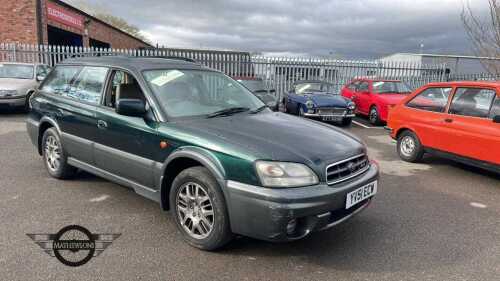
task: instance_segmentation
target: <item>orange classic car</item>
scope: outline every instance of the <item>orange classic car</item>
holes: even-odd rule
[[[391,132],[391,137],[397,140],[397,150],[401,159],[410,162],[419,162],[425,153],[430,153],[496,172],[500,172],[500,81],[495,82],[454,82],[432,83],[418,89],[390,110],[387,127]]]

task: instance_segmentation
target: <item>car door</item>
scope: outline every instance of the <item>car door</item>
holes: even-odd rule
[[[432,87],[428,88],[424,88],[406,104],[408,111],[406,115],[407,124],[405,126],[415,131],[423,146],[445,151],[448,147],[451,137],[444,126],[443,126],[449,116],[446,112],[449,101],[453,88],[451,87]]]
[[[449,142],[447,145],[447,151],[459,155],[492,163],[500,164],[500,150],[497,145],[500,144],[500,124],[492,122],[494,115],[498,114],[500,103],[496,90],[491,88],[465,87],[461,87],[456,90],[451,102],[449,110],[449,114],[444,125],[446,129],[447,138]]]
[[[95,162],[97,167],[115,175],[151,189],[159,188],[154,179],[158,176],[154,174],[161,163],[155,161],[155,155],[160,155],[160,139],[157,133],[158,122],[152,113],[142,117],[137,117],[121,115],[115,112],[116,102],[120,99],[140,99],[146,102],[143,89],[130,73],[119,70],[113,70],[110,76],[104,99],[96,111],[98,133],[94,147]]]
[[[368,114],[370,105],[369,102],[370,96],[369,87],[369,82],[367,81],[360,81],[359,85],[358,85],[354,100],[357,106],[359,111],[364,114]]]
[[[69,156],[89,164],[93,164],[92,149],[96,134],[96,130],[95,109],[100,97],[102,89],[100,89],[104,83],[107,69],[99,68],[91,68],[74,65],[62,65],[56,67],[46,79],[41,87],[40,91],[46,94],[40,103],[40,110],[46,118],[51,119],[56,122],[60,130],[62,144]],[[94,84],[91,88],[85,86]],[[96,75],[88,75],[93,72]]]

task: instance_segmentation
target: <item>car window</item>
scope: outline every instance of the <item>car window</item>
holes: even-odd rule
[[[496,116],[500,116],[500,97],[498,96],[496,96],[495,100],[492,107],[490,114],[490,118],[492,119]]]
[[[455,94],[451,103],[449,113],[451,114],[484,118],[488,118],[492,104],[493,100],[496,95],[495,91],[490,89],[470,88],[458,88]]]
[[[411,92],[410,88],[404,83],[399,81],[377,81],[373,82],[373,93],[384,94],[389,94],[393,93],[402,94],[406,94]]]
[[[435,112],[444,112],[448,101],[449,96],[451,92],[452,88],[443,88],[438,87],[434,88],[429,88],[423,91],[413,98],[407,105],[409,107]]]
[[[322,92],[327,93],[338,94],[338,92],[332,84],[323,82],[304,82],[302,83],[298,83],[294,86],[296,94],[302,95],[311,93],[316,92]]]
[[[38,65],[37,68],[36,76],[38,77],[39,76],[46,77],[49,71],[49,68],[46,66],[42,65]]]
[[[32,65],[16,64],[4,64],[0,63],[0,78],[4,78],[25,79],[33,79],[34,70],[34,66]]]
[[[76,75],[82,68],[78,66],[57,66],[50,74],[44,82],[41,88],[42,91],[44,91],[62,95],[68,92],[72,81]]]
[[[105,82],[108,69],[104,67],[84,67],[75,80],[72,84],[69,91],[67,92],[66,96],[94,104],[98,104],[100,100],[103,87]]]
[[[360,82],[360,83],[357,88],[357,92],[368,92],[369,90],[369,86],[368,82],[364,81],[365,82]]]
[[[357,86],[359,83],[359,81],[355,81],[348,85],[348,88],[353,91],[355,91]]]
[[[127,98],[140,99],[146,102],[145,97],[136,79],[130,74],[126,72],[119,70],[115,70],[111,75],[111,82],[108,87],[103,103],[107,107],[116,108],[116,101],[121,98]]]
[[[170,69],[168,70],[159,70],[145,71],[144,76],[154,94],[162,107],[170,117],[176,118],[181,117],[206,117],[206,115],[233,108],[246,108],[249,110],[254,110],[264,105],[261,100],[238,82],[218,72],[199,70],[192,70]]]

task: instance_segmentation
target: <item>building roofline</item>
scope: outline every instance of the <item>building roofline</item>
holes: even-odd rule
[[[472,59],[493,60],[500,60],[500,56],[499,58],[491,57],[476,56],[466,55],[461,55],[443,54],[439,54],[421,53],[423,54],[417,53],[406,53],[403,52],[399,53],[395,53],[382,57],[381,59],[387,58],[396,55],[400,55],[421,56],[432,57],[451,58],[455,58]]]
[[[86,17],[90,18],[95,21],[100,23],[121,33],[135,39],[136,40],[144,44],[149,47],[154,47],[154,46],[147,42],[135,36],[116,27],[106,22],[91,15],[86,12],[71,5],[61,0],[47,0],[53,2],[64,7],[72,10],[85,16]]]

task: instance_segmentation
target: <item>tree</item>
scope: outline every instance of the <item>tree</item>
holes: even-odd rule
[[[120,17],[111,14],[105,11],[105,8],[100,6],[92,6],[88,4],[88,3],[84,1],[79,0],[75,2],[74,1],[73,5],[86,12],[94,17],[99,19],[108,24],[144,41],[150,44],[152,44],[150,40],[145,36],[143,35],[138,27],[129,23],[124,19]]]
[[[500,61],[492,59],[493,58],[500,59],[500,0],[487,0],[489,5],[489,12],[488,17],[482,18],[475,14],[469,5],[464,6],[461,15],[462,22],[469,38],[470,38],[475,52],[477,56],[485,57],[481,61],[486,70],[494,75],[500,76]]]

